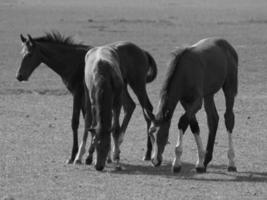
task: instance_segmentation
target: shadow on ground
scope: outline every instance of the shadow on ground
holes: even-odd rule
[[[206,173],[201,174],[197,173],[195,169],[195,165],[188,163],[183,163],[181,172],[175,174],[171,172],[171,163],[168,163],[156,168],[155,167],[140,165],[122,164],[123,170],[119,171],[117,170],[113,170],[109,173],[119,174],[136,175],[149,175],[160,176],[168,178],[179,179],[190,180],[205,181],[210,182],[208,181],[237,182],[267,182],[267,172],[255,172],[251,171],[237,172],[227,172],[227,165],[209,165]]]

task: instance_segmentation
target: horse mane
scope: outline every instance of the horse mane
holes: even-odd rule
[[[83,45],[80,41],[80,43],[75,42],[72,36],[66,36],[57,31],[52,31],[50,32],[46,32],[44,36],[37,38],[33,39],[37,42],[48,42],[57,44],[70,45],[72,46]]]
[[[163,97],[167,94],[169,90],[173,79],[177,70],[179,62],[182,56],[188,49],[187,47],[176,48],[172,53],[171,51],[171,56],[172,56],[171,60],[168,66],[168,70],[166,74],[166,78],[163,83],[162,90],[161,88],[160,96]]]

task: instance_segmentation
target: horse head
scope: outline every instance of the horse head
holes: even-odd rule
[[[152,158],[151,160],[153,165],[156,167],[161,165],[163,158],[162,154],[163,154],[165,147],[168,142],[168,138],[170,125],[170,119],[168,118],[162,118],[157,115],[156,117],[152,117],[155,119],[151,119],[151,124],[149,130],[149,134],[150,138],[153,148]]]
[[[30,76],[34,70],[34,69],[40,65],[41,61],[39,54],[39,52],[37,49],[36,44],[33,38],[28,34],[28,38],[24,37],[21,33],[20,37],[22,42],[22,49],[21,53],[23,56],[23,57],[20,68],[18,70],[16,77],[19,81],[27,81]]]

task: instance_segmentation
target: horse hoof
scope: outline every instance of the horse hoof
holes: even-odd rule
[[[83,163],[82,162],[81,160],[75,160],[74,163],[75,165],[79,165]]]
[[[179,173],[181,171],[182,167],[180,166],[173,166],[172,168],[172,172],[175,173]]]
[[[228,172],[237,172],[237,168],[234,166],[229,166],[228,168]]]
[[[145,155],[143,159],[145,161],[150,161],[151,160],[151,156],[149,155]]]
[[[93,161],[93,158],[92,157],[88,157],[85,162],[86,165],[91,165]]]
[[[95,166],[95,169],[98,171],[103,171],[104,167],[105,166]]]
[[[151,160],[154,167],[156,167],[160,166],[162,161],[160,160],[161,161],[153,159]]]
[[[72,164],[74,160],[73,159],[69,159],[64,162],[67,164]]]
[[[122,167],[120,166],[116,166],[115,169],[117,171],[122,171]]]
[[[110,158],[108,158],[107,161],[108,164],[112,163],[112,159]]]
[[[196,172],[199,173],[205,173],[206,172],[206,168],[204,167],[196,167]]]

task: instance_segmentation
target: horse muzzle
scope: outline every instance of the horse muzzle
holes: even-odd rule
[[[23,75],[20,74],[17,74],[16,76],[17,80],[21,82],[22,81],[27,81],[27,77],[26,79]]]

